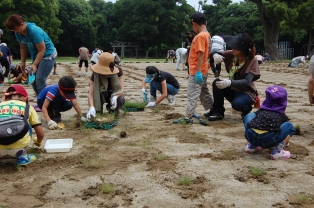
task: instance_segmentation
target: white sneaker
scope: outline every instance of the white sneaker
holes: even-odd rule
[[[286,151],[282,149],[279,153],[273,154],[272,153],[271,158],[272,160],[283,159],[287,159],[291,157],[291,153],[288,151]]]
[[[79,71],[77,75],[79,78],[81,75],[81,73]]]
[[[149,102],[155,102],[157,99],[157,97],[155,97],[151,96],[149,100]]]
[[[169,103],[168,105],[172,105],[170,106],[175,105],[175,95],[170,95],[170,93],[167,97],[167,99]]]
[[[89,76],[88,73],[85,73],[85,76],[88,77]]]

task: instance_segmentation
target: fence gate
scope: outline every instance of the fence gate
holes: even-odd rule
[[[289,48],[290,44],[290,42],[286,41],[280,41],[282,42],[278,42],[278,54],[280,59],[285,59],[289,60],[293,58],[294,54],[294,48]]]

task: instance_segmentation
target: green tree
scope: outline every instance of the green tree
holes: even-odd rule
[[[282,0],[278,1],[272,0],[247,0],[253,2],[257,5],[260,17],[263,25],[264,31],[264,45],[266,50],[270,55],[274,59],[278,59],[278,52],[277,48],[278,44],[278,40],[280,32],[280,23],[284,20],[288,20],[292,21],[296,19],[298,15],[297,7],[305,1],[299,0],[293,0],[295,1],[287,0]]]
[[[20,14],[24,16],[26,20],[30,22],[34,22],[37,26],[41,27],[49,36],[55,44],[58,43],[58,37],[62,32],[60,28],[61,22],[57,19],[56,15],[58,12],[58,7],[57,0],[22,0],[24,1],[16,0],[2,0],[0,3],[0,8],[1,14],[0,16],[1,26],[4,32],[5,41],[6,41],[8,45],[11,49],[14,55],[19,55],[19,47],[17,42],[15,38],[14,32],[9,32],[11,31],[6,30],[5,25],[6,19],[12,14]]]
[[[59,42],[57,45],[58,53],[61,55],[78,55],[78,47],[84,46],[90,49],[90,50],[94,49],[96,41],[96,35],[94,27],[92,24],[92,19],[93,11],[91,6],[84,0],[59,0],[59,12],[57,16],[61,22],[61,28],[64,32],[59,37]]]
[[[161,0],[157,1],[147,0],[121,0],[116,2],[115,7],[115,15],[119,20],[119,25],[121,25],[118,30],[120,40],[134,42],[140,42],[142,47],[146,50],[150,47],[158,45],[158,54],[160,54],[161,44],[164,43],[173,46],[180,46],[182,36],[181,32],[186,32],[189,20],[188,17],[194,10],[187,4],[185,0],[180,1],[176,0]]]

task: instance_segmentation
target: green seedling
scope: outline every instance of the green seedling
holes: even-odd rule
[[[161,112],[160,111],[160,109],[158,108],[154,108],[154,112],[157,113]]]
[[[135,102],[125,101],[124,106],[124,108],[146,108],[144,107],[148,104],[147,103],[143,102]]]
[[[178,182],[178,186],[179,185],[189,186],[191,182],[191,179],[189,177],[183,176],[185,177],[179,178]]]
[[[314,201],[313,197],[312,197],[309,195],[305,193],[297,193],[299,194],[295,194],[293,197],[293,201],[299,203],[306,204],[310,203]]]
[[[156,157],[157,160],[168,160],[168,156],[167,156],[163,154],[157,154]]]
[[[113,185],[104,183],[103,185],[102,183],[102,192],[106,194],[110,193],[114,191],[115,191],[115,187]]]
[[[295,125],[296,132],[295,135],[300,135],[301,134],[301,130],[300,125],[296,124],[298,125]]]
[[[8,206],[4,204],[0,204],[0,208],[8,208]]]
[[[264,173],[259,167],[253,166],[254,167],[250,167],[250,171],[252,175],[256,176],[260,176],[264,175]]]

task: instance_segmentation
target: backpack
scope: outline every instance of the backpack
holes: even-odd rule
[[[29,115],[29,105],[30,104],[26,103],[25,114],[25,116],[18,114],[5,118],[0,118],[0,144],[3,145],[8,145],[12,144],[21,139],[28,133],[30,126],[27,120]]]

